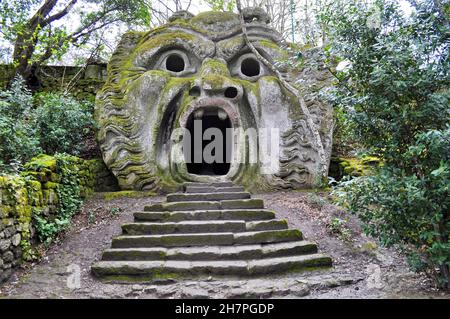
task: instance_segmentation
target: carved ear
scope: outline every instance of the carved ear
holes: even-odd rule
[[[269,15],[262,8],[258,7],[245,7],[247,8],[243,8],[242,12],[244,20],[247,23],[257,22],[266,24],[270,23],[271,19]]]

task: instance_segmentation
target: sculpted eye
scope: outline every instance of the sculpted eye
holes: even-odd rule
[[[252,57],[249,57],[242,60],[240,68],[241,68],[241,73],[246,76],[249,77],[259,76],[260,74],[260,62],[256,60],[256,59]]]
[[[179,55],[175,53],[171,53],[173,54],[168,55],[165,62],[166,70],[177,73],[185,70],[185,62],[183,58]]]
[[[170,72],[173,76],[186,76],[189,74],[195,73],[198,65],[198,60],[194,57],[188,53],[184,52],[181,50],[171,50],[162,54],[159,58],[155,68],[161,70]]]
[[[267,71],[265,67],[261,63],[254,55],[253,53],[247,53],[240,56],[230,63],[230,71],[233,76],[237,76],[245,80],[254,81],[258,80],[262,76],[267,75]]]

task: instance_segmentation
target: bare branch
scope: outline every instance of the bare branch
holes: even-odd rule
[[[75,4],[76,4],[77,0],[71,0],[67,6],[64,9],[57,13],[51,16],[50,16],[41,22],[41,27],[43,28],[54,21],[61,19],[63,17],[68,14]]]

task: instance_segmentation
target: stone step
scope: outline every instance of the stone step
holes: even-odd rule
[[[144,211],[181,211],[204,210],[210,210],[233,209],[260,209],[264,208],[264,203],[262,199],[237,199],[235,200],[207,201],[195,201],[175,202],[159,203],[144,207]]]
[[[233,210],[207,210],[185,211],[175,211],[171,212],[167,211],[161,212],[135,212],[134,215],[135,221],[140,221],[177,222],[187,220],[242,220],[247,221],[270,220],[275,218],[275,214],[272,210],[254,209],[248,209],[242,210],[237,209]]]
[[[122,225],[122,229],[125,234],[135,235],[148,234],[164,234],[197,233],[205,233],[212,232],[210,233],[229,232],[242,232],[246,231],[246,224],[244,220],[226,221],[218,221],[210,220],[208,221],[187,221],[179,222],[157,223],[146,222],[130,223]]]
[[[201,186],[189,186],[185,188],[185,192],[188,193],[216,193],[223,192],[227,193],[234,192],[244,192],[245,190],[244,188],[240,186],[225,187],[221,187]]]
[[[233,233],[229,232],[209,233],[177,234],[155,235],[124,235],[113,238],[112,243],[112,248],[124,248],[153,247],[157,246],[168,247],[178,247],[201,246],[212,245],[257,244],[282,242],[297,241],[303,239],[302,233],[298,230],[294,229],[286,229],[284,230],[262,231]]]
[[[121,226],[124,234],[134,235],[157,234],[170,234],[193,233],[203,233],[234,232],[257,231],[287,229],[287,222],[283,220],[279,220],[259,221],[246,223],[244,220],[200,220],[196,221],[168,222],[142,222],[128,223]]]
[[[246,199],[250,199],[251,195],[247,192],[232,192],[228,193],[223,192],[219,193],[175,193],[167,195],[167,202],[172,202],[201,201],[199,202],[208,201],[212,201],[233,200]]]
[[[187,182],[183,184],[184,188],[189,187],[231,187],[236,186],[231,182],[213,182],[209,183],[197,182]]]
[[[256,259],[280,257],[317,253],[317,244],[306,241],[295,241],[293,242],[288,242],[260,245],[262,244],[250,245],[226,246],[205,246],[191,247],[169,248],[160,247],[146,248],[127,248],[109,249],[104,252],[102,259],[110,261],[115,260],[129,261],[171,260],[186,260],[190,261],[201,260],[235,260]]]
[[[94,264],[91,268],[92,273],[97,276],[112,281],[126,281],[131,280],[136,281],[140,280],[145,281],[150,281],[154,279],[176,279],[182,277],[194,277],[199,275],[208,276],[251,276],[265,274],[270,274],[300,271],[320,267],[331,267],[332,261],[330,257],[320,254],[305,255],[249,260],[245,261],[243,260],[197,261],[177,261],[173,260],[165,261],[101,261]]]

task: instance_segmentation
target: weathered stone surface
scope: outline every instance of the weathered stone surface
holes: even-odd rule
[[[251,195],[247,192],[221,192],[217,193],[204,193],[196,194],[192,193],[188,194],[189,193],[167,194],[167,202],[188,201],[217,201],[226,200],[245,199],[249,199]]]
[[[247,230],[245,221],[217,221],[211,220],[209,221],[187,221],[175,223],[171,222],[167,223],[136,223],[124,224],[122,227],[124,233],[132,235],[135,234],[165,234],[188,233],[226,232],[239,232]]]
[[[331,259],[327,256],[317,253],[317,244],[303,240],[302,232],[295,229],[288,229],[286,221],[276,219],[273,211],[261,209],[265,206],[261,199],[245,199],[206,201],[185,201],[187,197],[172,197],[173,202],[165,202],[146,207],[146,211],[134,213],[135,222],[122,225],[123,235],[113,238],[112,248],[105,251],[100,262],[95,263],[91,268],[94,275],[113,281],[147,281],[175,279],[179,277],[212,276],[254,276],[303,270],[331,266]],[[205,194],[191,193],[184,193],[190,196],[201,195],[240,194],[231,192],[223,193],[218,192]],[[276,293],[279,295],[292,293],[287,289]],[[205,187],[200,185],[191,185],[187,187]],[[268,296],[274,292],[267,291]]]
[[[102,259],[106,261],[123,260],[139,261],[162,260],[187,260],[191,261],[208,260],[242,260],[281,257],[296,255],[313,254],[317,252],[317,245],[313,243],[305,241],[295,241],[293,242],[285,242],[261,245],[262,244],[229,246],[214,246],[186,247],[168,248],[162,247],[140,248],[121,248],[109,249],[104,252]]]
[[[21,235],[19,233],[15,234],[11,239],[11,242],[13,246],[18,246],[20,243],[21,239]]]
[[[226,210],[205,210],[162,212],[138,212],[134,213],[135,219],[137,221],[148,221],[171,222],[176,222],[186,220],[242,220],[246,221],[261,220],[269,220],[275,218],[274,212],[270,210],[254,209],[250,209],[242,210],[238,209],[234,210]]]
[[[219,202],[176,202],[172,203],[155,204],[150,206],[144,206],[144,211],[180,211],[203,210],[219,210],[221,207]]]
[[[263,200],[259,199],[250,199],[246,200],[225,200],[220,202],[220,205],[221,209],[262,209],[264,208],[264,204]]]
[[[206,193],[215,192],[213,193],[226,192],[228,193],[233,192],[243,192],[245,191],[243,187],[238,186],[230,187],[225,187],[197,186],[189,186],[185,188],[185,192],[188,193]]]
[[[99,124],[99,141],[105,163],[115,175],[122,189],[148,190],[161,188],[174,189],[179,188],[183,182],[191,181],[194,188],[200,182],[207,182],[210,187],[228,187],[232,180],[252,189],[305,188],[320,182],[318,148],[297,99],[286,89],[278,78],[250,52],[244,42],[238,14],[230,12],[205,12],[194,16],[184,11],[176,13],[165,25],[147,32],[127,32],[122,38],[109,63],[107,82],[97,96],[96,119]],[[211,128],[219,129],[225,121],[227,127],[245,132],[253,131],[260,134],[255,142],[247,143],[243,134],[237,134],[230,149],[225,150],[228,156],[224,165],[220,166],[221,158],[210,164],[205,158],[197,167],[190,165],[189,147],[182,148],[180,129],[191,129],[194,119]],[[269,17],[262,8],[245,8],[243,12],[250,39],[257,50],[272,61],[287,60],[288,54],[282,47],[283,37],[268,25]],[[327,159],[330,155],[333,124],[332,108],[317,98],[315,92],[309,92],[314,85],[305,85],[300,94],[304,96],[322,139]],[[262,135],[265,129],[272,129],[280,151],[269,159],[269,152],[263,150],[264,142]],[[323,79],[303,71],[299,79],[311,84],[322,83]],[[293,75],[287,65],[277,64],[284,78],[289,78]],[[266,162],[271,162],[270,170],[266,171]],[[209,144],[205,143],[200,151],[206,150]],[[257,159],[253,164],[247,154]]]
[[[267,221],[262,221],[248,222],[246,225],[246,230],[249,231],[254,231],[273,230],[277,230],[286,229],[288,228],[287,221],[283,220],[269,220]]]
[[[5,263],[9,263],[13,262],[14,258],[14,255],[12,251],[8,251],[4,253],[3,252],[2,258],[4,262]]]
[[[112,248],[137,247],[146,247],[159,246],[168,247],[214,245],[229,245],[233,244],[233,233],[198,233],[196,234],[184,234],[162,235],[121,236],[114,238],[112,242]]]
[[[288,230],[263,231],[255,232],[246,232],[238,233],[234,234],[234,242],[237,244],[243,244],[266,243],[274,243],[278,242],[289,241],[302,240],[303,238],[301,232],[298,230],[293,230],[288,229]]]
[[[126,280],[126,276],[142,276],[149,280],[162,277],[167,278],[178,278],[181,276],[190,277],[200,275],[216,275],[220,276],[227,275],[231,273],[238,276],[250,276],[265,273],[277,273],[294,272],[316,267],[329,267],[332,265],[330,257],[319,254],[310,255],[243,261],[238,260],[232,261],[131,261],[100,261],[93,265],[91,269],[96,276],[109,277],[114,280],[115,275],[117,281]]]
[[[11,240],[9,239],[3,239],[5,240],[0,240],[0,252],[3,252],[10,248],[11,243]]]

